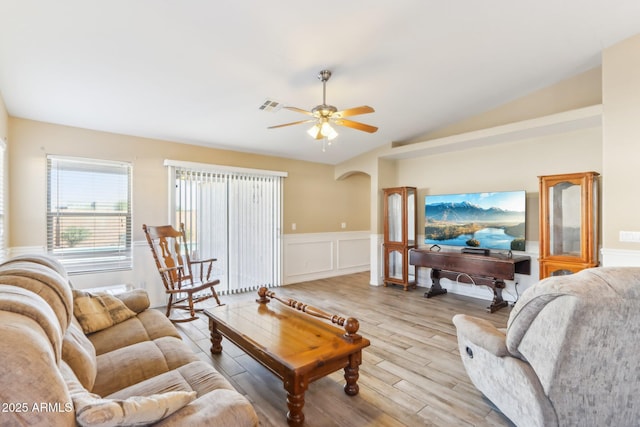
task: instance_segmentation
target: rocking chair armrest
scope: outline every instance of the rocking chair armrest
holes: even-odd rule
[[[217,261],[217,258],[208,258],[210,259],[195,260],[191,260],[190,263],[193,264],[200,264],[209,263]]]
[[[202,282],[209,281],[211,275],[213,264],[218,259],[214,258],[207,258],[209,259],[197,260],[191,260],[190,263],[191,265],[196,264],[200,265],[199,269],[200,273],[200,281]],[[207,270],[205,275],[205,266],[207,266],[206,270]]]
[[[164,273],[172,271],[182,270],[184,268],[181,266],[176,266],[172,267],[160,268],[158,269],[160,273]]]

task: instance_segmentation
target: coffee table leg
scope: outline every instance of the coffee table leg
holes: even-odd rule
[[[298,376],[293,373],[286,377],[285,376],[284,386],[287,393],[287,407],[288,405],[287,421],[288,425],[294,427],[298,427],[303,425],[305,417],[303,411],[302,412],[305,402],[304,395],[308,385],[306,378]]]
[[[287,405],[289,410],[287,414],[287,424],[293,427],[302,426],[304,422],[305,417],[302,409],[304,405],[304,393],[296,395],[290,394],[292,393],[287,393]]]
[[[346,382],[344,389],[345,393],[350,396],[354,396],[358,394],[359,388],[357,381],[359,377],[359,366],[361,363],[361,351],[357,352],[349,356],[349,364],[344,369],[345,373],[344,375]]]
[[[222,351],[221,340],[222,342],[222,336],[217,329],[216,322],[211,318],[209,318],[209,327],[211,335],[211,341],[212,345],[210,350],[212,354],[220,354]]]

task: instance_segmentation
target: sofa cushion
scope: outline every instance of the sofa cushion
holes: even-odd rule
[[[78,322],[74,317],[66,332],[63,340],[62,355],[62,359],[69,365],[76,375],[83,386],[89,390],[93,389],[97,373],[97,362],[95,349],[82,330]]]
[[[131,396],[140,395],[148,395],[167,392],[168,391],[196,391],[198,396],[202,396],[214,390],[222,389],[235,390],[225,377],[214,369],[211,365],[202,361],[195,361],[182,366],[178,368],[156,376],[118,391],[105,397],[114,398],[125,399]]]
[[[49,338],[37,322],[31,318],[14,312],[0,311],[0,385],[0,402],[19,404],[15,411],[9,412],[5,406],[5,411],[0,412],[0,426],[74,426],[73,407],[66,386],[58,370],[58,362],[55,357]],[[44,405],[55,405],[56,410],[33,410]],[[54,317],[53,322],[57,322]]]
[[[121,300],[110,294],[104,292],[90,293],[85,291],[73,290],[74,304],[74,315],[82,327],[84,333],[87,334],[105,329],[135,316],[137,314],[128,308]]]
[[[150,395],[172,391],[195,391],[181,373],[177,369],[168,371],[124,388],[104,397],[115,399],[126,399],[132,396],[145,395]]]
[[[56,361],[60,360],[62,344],[62,331],[61,326],[53,310],[45,300],[30,290],[19,287],[7,285],[0,285],[0,311],[11,312],[30,318],[36,322],[48,338]]]
[[[182,427],[186,426],[193,427],[223,426],[244,427],[255,427],[259,426],[259,422],[258,417],[250,402],[241,394],[234,390],[222,389],[217,389],[197,399],[172,415],[167,417],[155,424],[156,427]]]
[[[138,315],[107,329],[90,334],[88,337],[94,346],[97,354],[100,355],[126,346],[167,336],[181,338],[174,325],[159,310],[151,309],[138,314]]]
[[[97,356],[98,371],[95,384],[92,391],[102,396],[106,396],[124,388],[194,361],[199,360],[193,351],[179,339],[172,337],[164,337],[151,341],[142,342],[128,346]]]
[[[31,291],[37,294],[45,300],[52,308],[64,333],[70,321],[73,314],[73,296],[69,285],[67,279],[55,271],[43,264],[25,261],[15,261],[14,260],[0,264],[0,283],[20,287]]]
[[[119,294],[114,295],[122,301],[128,308],[137,313],[140,313],[146,310],[150,307],[150,301],[147,292],[143,289],[136,289]]]
[[[258,419],[253,408],[247,399],[235,390],[222,375],[215,370],[210,364],[202,361],[196,361],[166,373],[134,385],[107,397],[112,398],[125,399],[132,395],[143,395],[160,393],[179,390],[189,391],[193,390],[197,392],[198,398],[172,415],[162,420],[156,426],[213,426],[254,427],[258,425]]]
[[[192,391],[175,391],[147,396],[132,396],[126,399],[118,399],[102,398],[98,395],[87,391],[81,384],[68,365],[62,362],[60,368],[62,375],[65,380],[75,409],[76,419],[79,425],[84,426],[101,427],[147,425],[161,420],[188,404],[196,398],[196,393]]]

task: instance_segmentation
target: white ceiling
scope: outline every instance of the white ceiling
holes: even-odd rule
[[[640,31],[640,0],[456,0],[326,0],[317,2],[296,0],[259,1],[163,0],[0,0],[0,91],[11,116],[118,133],[335,164],[387,143],[413,140],[437,128],[484,111],[599,65],[601,50]],[[316,74],[326,67],[334,73],[327,85],[327,102],[341,109],[370,104],[377,112],[353,119],[379,127],[378,133],[370,134],[342,127],[334,145],[322,153],[320,144],[307,135],[308,124],[268,130],[269,126],[306,119],[304,115],[289,111],[265,112],[258,109],[266,98],[309,110],[322,101],[322,86]]]

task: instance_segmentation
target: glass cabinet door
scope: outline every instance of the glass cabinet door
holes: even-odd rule
[[[389,242],[403,242],[402,229],[403,209],[401,193],[392,193],[387,195],[387,210],[388,208],[387,219],[388,234],[387,238]]]
[[[582,205],[581,194],[581,187],[579,184],[563,181],[549,187],[548,195],[549,213],[549,254],[552,256],[569,256],[580,257],[582,244],[581,238],[582,232],[582,218],[581,209]]]
[[[584,172],[580,173],[540,176],[540,249],[539,253],[540,279],[547,277],[575,273],[583,269],[598,266],[599,234],[598,172]]]
[[[416,247],[417,237],[417,196],[415,187],[396,187],[383,189],[384,195],[384,285],[391,284],[403,285],[406,291],[409,287],[415,287],[415,266],[409,265],[409,250]]]
[[[389,278],[400,280],[403,280],[403,255],[401,251],[397,250],[392,250],[388,252],[388,260],[387,258],[388,266],[388,274]]]
[[[417,240],[416,233],[417,233],[416,226],[416,189],[407,189],[407,237],[409,245],[415,245]]]

